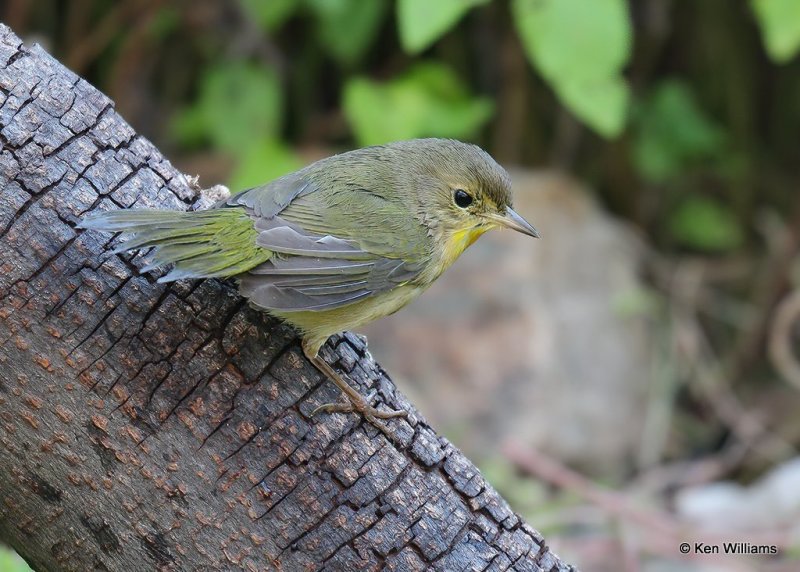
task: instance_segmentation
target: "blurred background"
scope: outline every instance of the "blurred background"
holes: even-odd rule
[[[800,557],[800,61],[800,2],[794,0],[242,0],[225,2],[206,0],[3,0],[0,19],[28,42],[37,42],[116,101],[118,112],[204,188],[225,182],[233,191],[268,180],[333,152],[400,139],[427,136],[452,137],[480,144],[511,170],[518,211],[543,232],[539,242],[500,231],[485,236],[413,306],[366,329],[372,352],[432,423],[471,457],[491,481],[566,560],[588,571],[795,571]],[[777,554],[682,556],[678,544],[738,542]],[[0,551],[0,571],[26,569],[12,553]]]

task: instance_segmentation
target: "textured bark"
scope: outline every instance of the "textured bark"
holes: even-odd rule
[[[324,356],[348,372],[364,392],[373,387],[387,406],[411,410],[408,420],[390,420],[390,438],[353,415],[308,416],[317,405],[339,399],[338,390],[305,361],[293,330],[249,308],[229,284],[212,280],[161,285],[138,271],[147,257],[111,254],[115,240],[108,234],[76,231],[75,223],[87,211],[136,205],[186,209],[198,206],[194,190],[149,141],[141,137],[116,114],[111,101],[37,47],[25,48],[9,28],[0,25],[0,454],[0,536],[39,570],[424,570],[571,570],[547,549],[540,534],[519,519],[465,457],[430,428],[370,357],[362,340],[348,333],[324,347]]]

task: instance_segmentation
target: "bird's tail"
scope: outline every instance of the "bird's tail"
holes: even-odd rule
[[[155,247],[152,263],[141,270],[144,272],[169,264],[175,267],[158,281],[165,282],[191,278],[227,277],[242,273],[266,261],[272,256],[271,252],[256,245],[257,232],[248,214],[240,208],[220,208],[193,212],[139,209],[119,210],[89,214],[78,224],[79,228],[132,234],[130,238],[114,251],[118,253],[142,248]]]

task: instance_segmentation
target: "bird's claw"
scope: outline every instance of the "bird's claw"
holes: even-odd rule
[[[376,420],[403,417],[407,417],[407,411],[401,410],[395,410],[383,411],[371,406],[370,403],[374,397],[376,392],[372,391],[365,397],[359,396],[359,399],[352,399],[346,402],[328,403],[318,407],[310,414],[313,416],[320,412],[329,413],[357,413],[362,415],[366,420],[375,425],[382,425]]]

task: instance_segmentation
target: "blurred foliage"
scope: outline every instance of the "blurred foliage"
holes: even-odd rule
[[[743,239],[742,232],[738,222],[726,206],[709,198],[692,196],[684,199],[670,217],[670,230],[673,236],[684,245],[707,251],[719,251],[730,250],[741,246]]]
[[[789,61],[797,52],[800,47],[800,3],[795,0],[752,0],[753,8],[761,26],[765,44],[771,58],[775,61],[781,63]]]
[[[473,97],[452,70],[438,63],[420,63],[397,78],[383,84],[359,77],[349,80],[345,88],[343,100],[344,113],[352,127],[358,144],[362,146],[379,144],[397,140],[425,136],[433,136],[472,139],[491,116],[493,105],[489,98]]]
[[[719,158],[724,151],[723,147],[725,139],[721,129],[699,108],[690,87],[683,81],[668,79],[658,84],[642,101],[637,112],[633,154],[636,167],[644,178],[652,182],[663,183],[672,179],[712,158]]]
[[[372,0],[368,2],[361,0],[305,0],[316,16],[318,25],[317,33],[323,48],[342,64],[354,65],[374,41],[388,6],[387,0]]]
[[[435,2],[428,0],[397,0],[397,16],[400,40],[404,49],[411,54],[417,54],[428,48],[446,32],[451,29],[472,7],[482,4],[486,4],[488,0],[439,0]]]
[[[657,292],[651,288],[638,285],[627,289],[617,292],[611,302],[611,306],[616,314],[627,318],[637,316],[645,317],[657,315],[657,312],[662,311],[661,304],[662,300]]]
[[[0,545],[0,572],[31,572],[31,569],[24,560],[11,550]]]
[[[246,188],[280,176],[301,166],[301,161],[279,140],[283,116],[283,94],[274,71],[266,67],[244,62],[221,63],[211,69],[203,76],[198,100],[176,115],[172,127],[172,133],[185,148],[190,149],[206,144],[237,157],[238,163],[230,178],[232,188]]]
[[[236,167],[230,177],[229,184],[232,189],[244,189],[259,185],[302,167],[304,163],[287,146],[275,139],[260,139],[251,144],[243,147]]]
[[[234,153],[252,144],[253,140],[276,138],[280,132],[283,108],[282,93],[274,72],[268,68],[244,62],[230,62],[217,65],[209,69],[202,79],[199,89],[199,97],[194,103],[176,116],[173,131],[185,147],[195,147],[199,144],[209,142],[219,149]]]
[[[525,47],[527,56],[552,86],[565,105],[581,119],[604,136],[611,137],[619,135],[624,126],[630,89],[621,73],[629,58],[632,44],[632,30],[624,0],[595,0],[589,3],[582,0],[514,0],[512,5],[516,26]]]
[[[240,0],[246,16],[253,19],[267,31],[270,32],[277,29],[290,17],[297,8],[299,4],[299,0],[272,0],[268,1],[260,0]]]

